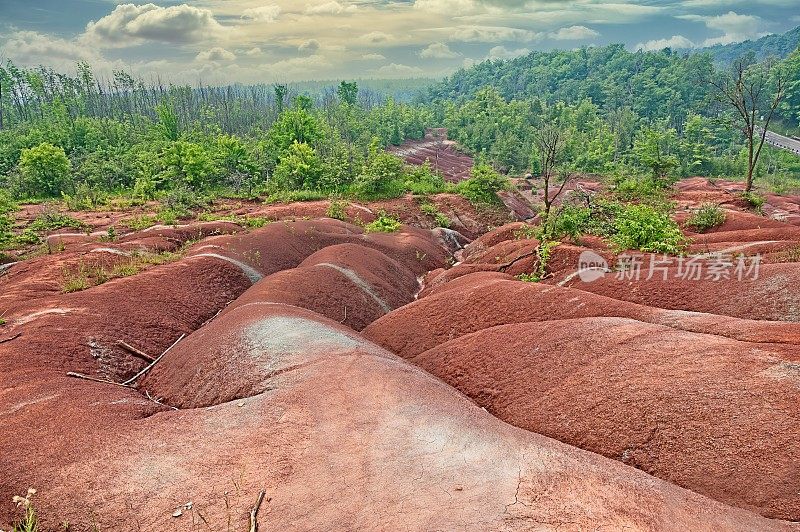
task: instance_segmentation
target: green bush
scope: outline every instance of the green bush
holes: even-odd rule
[[[33,231],[42,232],[52,231],[64,228],[81,229],[86,228],[84,223],[68,215],[52,210],[48,209],[29,224],[27,228]]]
[[[19,165],[24,192],[32,196],[42,197],[40,196],[53,197],[58,196],[65,190],[70,177],[71,164],[63,149],[48,143],[43,143],[31,148],[22,150]]]
[[[697,232],[703,232],[715,227],[722,225],[726,219],[726,214],[724,210],[715,204],[709,203],[704,204],[686,220],[685,225],[693,229]]]
[[[763,214],[763,207],[766,201],[764,197],[754,192],[750,191],[746,191],[741,193],[741,198],[744,199],[753,210],[760,214]]]
[[[323,164],[313,148],[307,144],[295,141],[281,159],[274,171],[273,179],[269,186],[275,190],[290,191],[316,189],[323,174]]]
[[[370,154],[362,171],[356,178],[354,182],[353,190],[358,197],[365,199],[372,199],[382,197],[392,197],[400,195],[404,192],[403,182],[405,167],[404,162],[398,157],[381,150],[374,143],[370,150]]]
[[[457,188],[459,193],[475,204],[496,204],[500,203],[497,193],[510,187],[510,182],[508,178],[501,175],[488,165],[484,164],[476,164],[472,170],[472,174],[470,178],[459,183]]]
[[[401,226],[401,222],[384,211],[380,211],[377,219],[365,226],[365,231],[368,233],[381,232],[390,233],[399,230]]]
[[[185,185],[197,189],[201,189],[211,184],[212,179],[216,172],[214,162],[210,155],[203,146],[183,140],[178,140],[169,144],[162,156],[165,167],[163,177],[176,183]]]
[[[685,239],[678,226],[667,214],[647,205],[625,205],[615,218],[613,224],[614,234],[610,237],[613,244],[620,250],[638,250],[646,252],[680,254],[685,246]]]
[[[452,224],[452,220],[439,210],[437,206],[432,203],[425,202],[420,205],[421,212],[429,216],[433,217],[438,227],[449,228]]]
[[[339,200],[332,200],[325,214],[330,218],[331,218],[343,221],[347,221],[347,213],[346,211],[347,203]]]
[[[0,248],[4,247],[13,237],[12,229],[15,221],[13,213],[18,209],[18,207],[7,191],[0,189]]]

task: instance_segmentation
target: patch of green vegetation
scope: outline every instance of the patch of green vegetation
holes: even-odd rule
[[[507,190],[511,185],[508,178],[499,174],[490,166],[486,164],[477,164],[472,170],[472,174],[470,178],[457,184],[457,191],[474,204],[496,204],[501,203],[497,193],[502,190]]]
[[[269,195],[264,201],[265,204],[288,203],[296,202],[313,201],[321,200],[327,198],[327,194],[323,192],[315,190],[302,190],[287,190],[275,192]]]
[[[625,203],[605,198],[596,198],[589,207],[567,204],[562,206],[553,219],[548,239],[562,238],[568,236],[575,242],[583,235],[593,235],[608,239],[617,250],[637,250],[646,252],[679,254],[683,252],[687,243],[677,223],[670,218],[669,212],[662,204],[657,207],[647,204]],[[536,237],[541,237],[537,232]]]
[[[187,248],[193,242],[187,242],[177,251],[163,251],[158,253],[143,251],[133,251],[129,257],[109,267],[99,264],[90,264],[79,262],[76,269],[64,269],[64,281],[62,285],[62,292],[67,293],[81,291],[104,283],[112,279],[136,275],[151,266],[156,266],[174,262],[183,257]]]
[[[65,228],[78,229],[82,229],[86,228],[86,224],[66,214],[61,213],[51,209],[47,209],[44,213],[40,214],[37,218],[28,225],[27,228],[38,232],[47,232]]]
[[[125,226],[134,231],[137,231],[149,228],[157,224],[158,220],[156,216],[152,215],[140,215],[132,219],[124,221],[123,223]]]
[[[249,228],[260,228],[270,223],[270,219],[266,217],[252,216],[241,216],[233,214],[221,215],[207,211],[202,213],[198,216],[198,220],[202,222],[223,221],[234,223]]]
[[[766,201],[764,197],[761,195],[751,191],[745,191],[740,194],[741,198],[746,201],[750,208],[752,208],[757,214],[764,215],[763,207]]]
[[[667,214],[647,205],[633,205],[625,205],[615,218],[613,225],[614,233],[610,239],[618,250],[638,250],[646,252],[676,254],[680,254],[685,250],[686,241],[677,224]]]
[[[439,210],[435,204],[428,202],[424,202],[420,204],[420,209],[422,213],[432,217],[435,220],[437,227],[450,228],[452,224],[452,220]]]
[[[346,202],[339,200],[332,200],[326,212],[326,216],[330,218],[342,221],[347,221],[347,214],[346,209],[348,204]]]
[[[380,211],[377,219],[365,226],[365,233],[372,233],[379,232],[390,233],[395,232],[401,228],[401,222],[384,211]]]
[[[538,283],[545,279],[548,275],[547,268],[552,255],[553,250],[562,243],[557,241],[547,240],[542,240],[538,245],[536,249],[536,258],[532,273],[525,273],[517,275],[516,278],[521,281]]]
[[[693,229],[697,232],[701,233],[718,226],[722,225],[726,219],[726,212],[716,204],[710,203],[704,204],[686,220],[685,225]]]

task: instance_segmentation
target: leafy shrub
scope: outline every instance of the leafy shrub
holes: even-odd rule
[[[413,193],[420,195],[425,195],[439,193],[446,191],[448,185],[440,174],[432,169],[430,162],[427,160],[421,165],[408,167],[405,176],[405,189]]]
[[[68,215],[49,209],[37,216],[37,218],[29,224],[27,228],[33,231],[42,232],[46,232],[64,228],[81,229],[85,227],[84,223]]]
[[[403,162],[399,157],[383,151],[374,143],[370,150],[370,154],[362,172],[355,179],[353,190],[358,197],[368,199],[397,196],[403,193],[404,189],[402,182],[404,176],[405,166]]]
[[[623,201],[630,201],[661,202],[666,200],[664,182],[635,176],[625,176],[614,179],[612,191],[615,197]]]
[[[433,217],[436,222],[437,227],[449,228],[452,224],[452,220],[439,210],[437,206],[432,203],[425,202],[420,205],[420,210],[425,214]]]
[[[273,179],[270,186],[276,190],[291,191],[306,189],[316,189],[323,174],[323,164],[313,148],[307,144],[295,141],[289,148],[287,152],[280,160],[274,172]]]
[[[96,187],[92,187],[85,183],[80,183],[75,186],[75,190],[73,194],[66,194],[62,192],[62,199],[69,210],[77,211],[94,209],[103,202],[103,196]]]
[[[758,194],[751,191],[746,191],[741,193],[741,198],[744,199],[753,210],[760,214],[763,214],[763,207],[766,201],[764,197]]]
[[[43,143],[37,146],[22,150],[19,165],[22,181],[22,185],[25,192],[33,196],[46,196],[50,197],[59,196],[65,189],[70,177],[71,164],[63,149],[48,143]]]
[[[390,233],[399,230],[401,226],[401,222],[384,211],[380,211],[377,219],[365,226],[365,231],[368,233],[381,232]]]
[[[169,180],[197,189],[201,189],[209,184],[216,171],[213,159],[203,146],[183,140],[178,140],[169,144],[162,156],[165,167],[162,175]]]
[[[13,214],[18,208],[8,192],[4,190],[0,189],[0,247],[2,247],[12,239],[13,235],[12,230],[14,223],[14,218]]]
[[[553,236],[558,237],[563,236],[568,236],[575,242],[582,234],[591,232],[592,216],[592,210],[587,207],[582,207],[571,205],[565,205],[558,213],[553,222],[554,229]]]
[[[505,177],[501,175],[488,165],[484,164],[476,164],[472,170],[472,176],[468,179],[459,183],[457,188],[459,193],[475,204],[496,204],[500,202],[496,192],[510,188],[510,181]]]
[[[613,225],[614,233],[610,239],[619,250],[638,250],[646,252],[680,254],[685,246],[685,239],[678,226],[667,214],[659,211],[648,205],[626,205],[618,214],[614,220]]]
[[[726,215],[725,211],[715,204],[709,203],[704,204],[686,220],[685,225],[692,228],[701,233],[705,231],[723,224],[726,219]]]
[[[347,205],[345,202],[338,200],[332,200],[326,212],[327,217],[343,221],[347,221],[347,216],[346,209]]]
[[[124,225],[130,229],[135,231],[145,229],[155,225],[158,223],[158,219],[154,216],[148,215],[141,215],[129,220],[125,221]]]

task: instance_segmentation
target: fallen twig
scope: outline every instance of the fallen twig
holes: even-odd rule
[[[138,373],[123,383],[125,385],[130,385],[136,381],[140,377],[146,373],[162,358],[176,345],[187,335],[184,333],[168,348],[164,352],[151,362],[148,366],[143,369]]]
[[[167,404],[163,403],[161,398],[154,397],[153,398],[149,392],[150,391],[145,391],[145,394],[147,398],[148,399],[156,404],[175,410],[179,410],[178,408]]]
[[[21,336],[22,334],[22,332],[20,332],[10,337],[0,340],[0,344],[1,344],[12,341],[13,340]]]
[[[97,378],[74,372],[69,372],[65,375],[72,377],[99,383],[110,384],[127,388],[130,388],[130,386],[124,383],[120,383],[113,381],[102,379]]]
[[[344,306],[344,316],[342,320],[339,322],[343,324],[347,319],[347,308],[348,307]]]
[[[155,358],[132,346],[121,340],[119,340],[115,343],[124,350],[138,357],[150,362],[154,362]]]
[[[262,489],[259,493],[255,506],[251,509],[250,514],[250,532],[257,532],[258,529],[257,516],[259,509],[263,501],[265,494],[265,490]]]

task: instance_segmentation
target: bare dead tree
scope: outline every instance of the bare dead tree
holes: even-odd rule
[[[563,164],[564,151],[566,143],[566,131],[557,124],[543,124],[535,134],[534,141],[540,160],[544,191],[543,227],[547,230],[550,225],[550,216],[553,203],[560,197],[572,175],[566,169],[560,168]],[[561,182],[555,193],[551,193],[551,186],[556,180]]]
[[[784,71],[776,65],[775,60],[769,59],[757,64],[750,56],[734,61],[730,73],[716,78],[712,77],[705,80],[713,89],[713,93],[718,101],[734,108],[740,121],[741,129],[745,137],[748,153],[748,167],[746,179],[746,192],[752,191],[754,172],[765,141],[769,125],[777,108],[785,96],[787,79]]]

